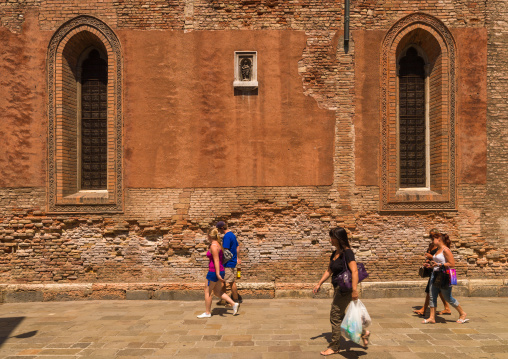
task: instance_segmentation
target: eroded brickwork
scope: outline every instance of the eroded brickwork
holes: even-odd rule
[[[484,193],[473,186],[462,186],[459,192],[462,205],[457,212],[407,215],[403,214],[387,215],[368,210],[351,212],[332,204],[336,201],[329,188],[267,188],[202,190],[180,190],[173,193],[157,190],[137,190],[129,194],[127,199],[131,212],[118,216],[96,215],[48,215],[41,211],[26,210],[33,206],[33,199],[42,194],[39,190],[26,191],[21,195],[3,194],[3,198],[20,205],[3,214],[0,232],[2,255],[0,266],[0,280],[4,282],[64,282],[68,281],[89,282],[198,281],[202,278],[207,261],[206,231],[219,219],[226,219],[242,243],[244,280],[251,282],[279,281],[284,282],[311,282],[325,266],[330,248],[327,232],[331,225],[344,225],[352,233],[352,244],[359,260],[366,264],[371,275],[370,280],[416,279],[415,271],[428,244],[427,230],[434,226],[450,234],[459,273],[467,277],[501,276],[505,274],[507,249],[498,248],[481,236],[480,222]],[[365,190],[353,193],[362,202],[376,195]],[[139,200],[140,196],[156,200],[150,206]],[[153,212],[154,208],[167,208],[167,212]]]
[[[325,267],[331,249],[327,234],[330,226],[343,225],[350,231],[358,260],[365,263],[371,276],[369,280],[415,279],[428,242],[427,231],[435,227],[450,233],[460,275],[471,277],[506,277],[508,249],[505,242],[507,230],[506,211],[506,129],[506,48],[506,3],[499,1],[354,1],[351,10],[352,39],[346,53],[343,38],[343,1],[304,0],[293,2],[269,0],[231,1],[158,1],[57,1],[27,0],[0,4],[1,25],[16,34],[22,33],[25,16],[37,16],[39,29],[50,34],[67,21],[79,15],[97,16],[115,31],[183,30],[188,31],[227,30],[304,30],[307,40],[297,67],[302,80],[301,92],[315,100],[319,108],[335,111],[334,176],[331,186],[307,187],[167,188],[124,188],[124,213],[47,214],[46,190],[42,188],[9,188],[0,190],[0,283],[70,282],[196,282],[202,280],[206,269],[206,231],[218,220],[227,220],[242,244],[242,272],[244,280],[250,282],[315,282]],[[396,213],[379,213],[379,185],[361,186],[355,183],[355,125],[357,110],[355,80],[364,75],[356,66],[354,30],[388,31],[396,21],[414,12],[422,12],[435,17],[451,29],[487,27],[489,34],[489,171],[487,184],[457,184],[457,211],[427,211]]]

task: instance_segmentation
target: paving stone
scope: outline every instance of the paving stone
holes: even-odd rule
[[[123,349],[119,351],[118,350],[117,356],[137,356],[137,357],[150,355],[153,354],[154,350],[152,349]]]
[[[92,358],[197,358],[217,357],[226,358],[289,358],[320,358],[319,352],[326,348],[330,339],[329,308],[329,299],[274,299],[270,300],[251,300],[252,306],[244,302],[244,317],[214,316],[208,321],[193,320],[192,315],[202,307],[202,302],[186,302],[186,311],[164,311],[165,302],[119,301],[115,302],[97,301],[81,302],[39,303],[35,306],[13,303],[3,304],[0,319],[7,313],[13,312],[28,319],[18,323],[11,331],[16,334],[36,331],[35,336],[28,338],[9,337],[2,347],[2,356],[45,358],[53,357]],[[382,313],[380,321],[374,321],[370,329],[372,333],[370,347],[366,350],[351,341],[341,340],[341,358],[392,358],[396,359],[439,358],[501,358],[507,354],[508,340],[495,330],[502,331],[508,318],[504,311],[508,298],[460,298],[463,305],[467,307],[471,322],[464,326],[451,322],[440,323],[430,326],[420,325],[421,319],[410,315],[411,307],[404,298],[394,299],[389,301],[363,300],[371,313]],[[304,310],[313,313],[312,317],[292,314]],[[47,323],[63,323],[62,328]],[[173,306],[178,307],[181,302],[174,302]],[[401,310],[392,311],[394,305]],[[208,330],[215,334],[207,335]]]
[[[481,348],[484,352],[489,353],[508,353],[508,345],[493,345],[491,346],[482,346]]]

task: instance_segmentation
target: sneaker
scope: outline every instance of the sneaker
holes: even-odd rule
[[[201,318],[199,319],[205,318],[209,318],[211,317],[211,313],[207,313],[205,312],[200,315],[197,315],[197,318]]]
[[[221,299],[222,300],[219,300],[216,304],[216,305],[221,306],[225,306],[227,302]]]
[[[233,315],[237,315],[238,314],[238,310],[240,305],[239,303],[235,303],[233,306]]]

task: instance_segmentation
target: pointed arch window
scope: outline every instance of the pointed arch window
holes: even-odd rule
[[[432,16],[416,12],[397,21],[386,34],[383,43],[381,57],[382,74],[381,87],[381,145],[380,210],[385,211],[448,210],[456,210],[455,157],[455,111],[456,87],[455,70],[456,52],[453,37],[444,24]]]
[[[48,52],[48,98],[48,208],[50,212],[94,213],[121,212],[123,208],[122,167],[122,56],[119,39],[108,26],[98,19],[88,16],[79,16],[62,25],[55,33],[50,42]]]

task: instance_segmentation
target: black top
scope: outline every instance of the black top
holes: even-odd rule
[[[332,277],[333,277],[339,274],[344,271],[344,255],[346,259],[347,264],[348,263],[352,261],[355,261],[355,257],[353,251],[350,249],[346,249],[336,260],[332,260],[335,255],[337,251],[334,251],[330,257],[330,263],[329,267],[332,273]]]
[[[433,255],[437,252],[439,248],[437,247],[434,249],[427,252],[430,253],[432,255]]]

